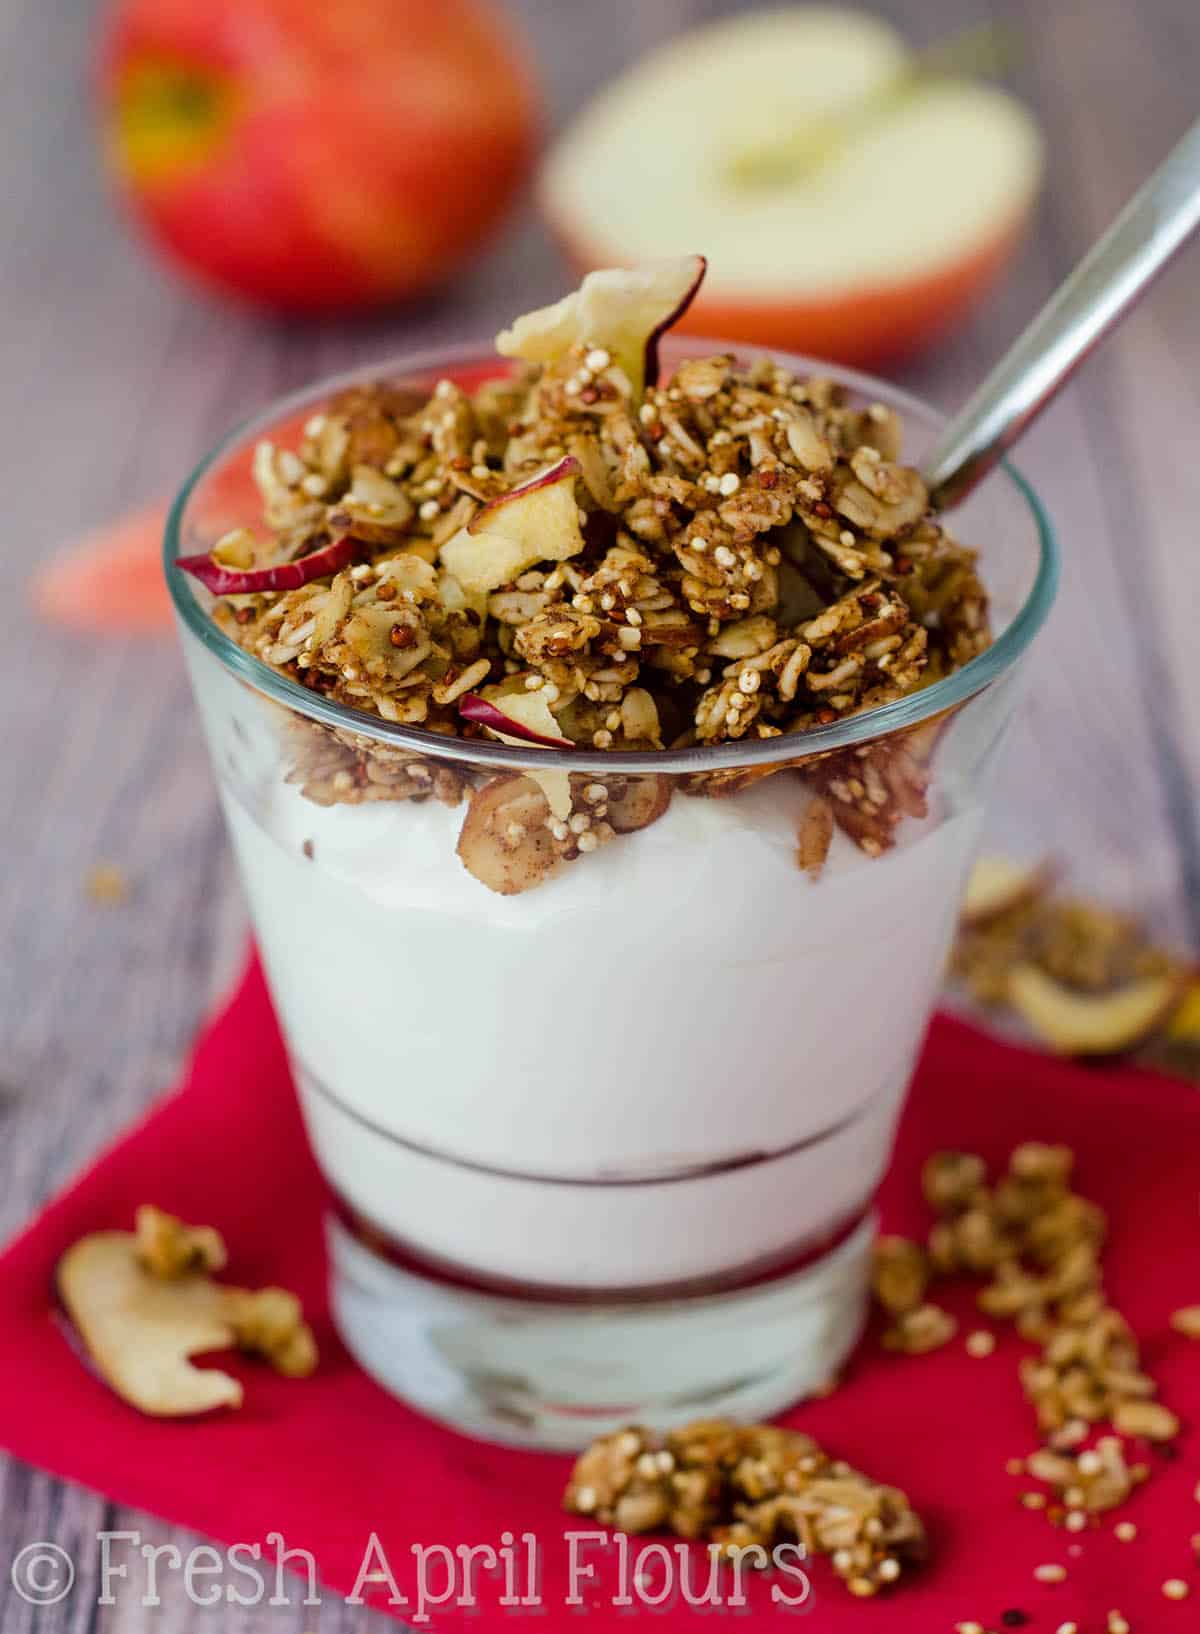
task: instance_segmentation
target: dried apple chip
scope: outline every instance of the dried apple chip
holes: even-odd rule
[[[107,1231],[89,1235],[69,1248],[59,1262],[56,1278],[61,1299],[99,1373],[119,1397],[140,1411],[157,1418],[190,1416],[242,1404],[241,1383],[220,1369],[193,1366],[195,1356],[236,1347],[265,1356],[279,1372],[296,1377],[312,1372],[317,1360],[316,1344],[295,1296],[281,1289],[247,1290],[214,1282],[207,1272],[224,1264],[224,1242],[212,1228],[196,1228],[147,1205],[138,1211],[136,1232]]]
[[[663,333],[681,318],[691,304],[705,276],[707,261],[701,254],[648,262],[631,269],[604,269],[587,274],[579,289],[553,304],[520,317],[497,337],[496,346],[501,355],[550,364],[567,353],[574,344],[606,349],[625,372],[635,395],[640,395],[644,385],[657,383],[657,344]]]
[[[1009,999],[1037,1036],[1057,1052],[1070,1055],[1115,1054],[1132,1048],[1156,1030],[1170,1014],[1179,996],[1179,977],[1169,973],[1131,982],[1116,990],[1097,994],[1079,993],[1054,980],[1034,964],[1021,963],[1009,973]]]

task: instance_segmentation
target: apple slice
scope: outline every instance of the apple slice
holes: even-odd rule
[[[704,279],[707,264],[705,256],[693,255],[649,262],[629,269],[614,268],[588,273],[578,290],[553,304],[519,318],[497,337],[496,348],[502,355],[551,364],[577,344],[604,349],[621,366],[638,398],[645,385],[655,385],[658,375],[658,342],[662,334],[681,318],[691,304]]]
[[[655,774],[645,774],[614,781],[609,784],[606,819],[617,833],[626,834],[643,829],[663,816],[669,807],[672,794],[672,779],[666,776]]]
[[[217,561],[210,552],[176,559],[175,565],[198,579],[215,595],[222,596],[297,589],[319,578],[338,572],[352,561],[358,547],[352,538],[343,537],[295,561],[259,569],[242,570],[228,567]]]
[[[468,694],[459,700],[458,709],[464,719],[483,725],[504,741],[515,744],[530,743],[549,748],[574,748],[573,742],[559,733],[556,721],[541,690],[489,698],[479,694]]]
[[[518,894],[541,883],[563,860],[546,822],[550,810],[544,792],[531,777],[502,775],[473,791],[456,849],[460,860],[472,875],[491,890],[503,895]]]
[[[482,724],[503,742],[516,746],[528,744],[551,748],[573,748],[574,744],[559,733],[557,723],[542,692],[538,691],[510,693],[490,699],[481,695],[467,695],[459,702],[459,713],[463,718]],[[569,773],[559,768],[531,768],[526,774],[541,787],[553,816],[565,822],[573,810]]]
[[[1039,187],[1043,146],[1032,117],[1014,100],[992,85],[919,72],[921,65],[890,25],[860,11],[796,5],[740,15],[679,35],[609,84],[568,129],[543,163],[538,190],[541,206],[574,263],[582,268],[641,262],[688,243],[705,245],[710,276],[680,325],[692,333],[792,348],[845,362],[872,363],[901,356],[948,330],[982,297],[1018,244]],[[783,158],[806,128],[823,135],[839,127],[820,162],[767,165],[765,177],[747,180],[736,173],[739,154],[774,143]]]
[[[1125,1052],[1143,1041],[1165,1021],[1178,1001],[1181,986],[1177,974],[1164,974],[1141,979],[1109,993],[1083,995],[1061,985],[1037,967],[1028,963],[1015,965],[1008,978],[1008,999],[1038,1037],[1058,1053],[1070,1055],[1104,1055]]]
[[[541,561],[562,562],[579,553],[584,547],[573,483],[580,472],[579,462],[569,455],[484,506],[468,525],[452,536],[441,548],[441,564],[467,595],[495,591]]]
[[[1044,890],[1048,877],[1048,870],[1045,864],[1034,865],[1015,861],[998,855],[984,855],[977,860],[968,879],[960,913],[961,924],[969,928],[975,928],[1033,901]]]
[[[36,572],[32,584],[32,598],[39,615],[67,629],[102,634],[146,634],[171,629],[171,606],[161,565],[162,539],[168,512],[166,503],[155,502],[94,530],[49,558]]]

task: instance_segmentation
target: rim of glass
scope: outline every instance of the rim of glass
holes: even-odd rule
[[[501,373],[505,362],[488,342],[432,349],[340,372],[292,392],[238,423],[197,463],[173,501],[164,530],[164,570],[173,604],[184,625],[220,662],[251,687],[281,705],[312,720],[431,757],[466,761],[511,770],[537,764],[581,771],[692,773],[793,760],[859,744],[921,723],[968,700],[996,680],[1021,656],[1045,621],[1059,585],[1060,557],[1054,528],[1033,486],[1006,460],[990,480],[1008,482],[1033,516],[1040,555],[1035,580],[1022,606],[992,645],[957,671],[901,699],[825,725],[778,737],[669,750],[635,751],[528,749],[476,738],[453,737],[387,721],[377,715],[334,702],[287,677],[244,650],[218,627],[177,565],[182,521],[190,498],[206,476],[242,443],[254,441],[277,423],[347,387],[371,380],[401,381],[494,362]],[[769,357],[798,372],[831,376],[865,398],[883,398],[902,412],[944,423],[945,416],[918,397],[865,373],[792,352],[688,336],[671,336],[672,343],[750,358]]]

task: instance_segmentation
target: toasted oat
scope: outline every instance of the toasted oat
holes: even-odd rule
[[[1191,1339],[1200,1339],[1200,1304],[1177,1309],[1170,1318],[1172,1328],[1184,1336]]]
[[[872,1278],[872,1291],[885,1309],[896,1315],[912,1310],[921,1304],[930,1279],[930,1268],[927,1256],[919,1244],[900,1236],[886,1235],[878,1238],[874,1246]]]
[[[1117,1403],[1113,1415],[1114,1427],[1123,1434],[1142,1437],[1152,1441],[1170,1441],[1180,1432],[1180,1422],[1177,1416],[1162,1404],[1152,1401],[1137,1399],[1127,1399]]]
[[[660,1437],[636,1426],[598,1440],[578,1458],[564,1496],[564,1508],[626,1531],[670,1530],[685,1538],[708,1538],[723,1558],[756,1544],[767,1551],[780,1542],[801,1542],[809,1554],[826,1554],[853,1595],[869,1596],[892,1584],[925,1556],[924,1528],[901,1491],[879,1484],[828,1455],[807,1436],[768,1425],[738,1427],[725,1420],[698,1421]]]
[[[911,1355],[925,1354],[946,1344],[956,1335],[958,1324],[951,1314],[935,1304],[925,1303],[913,1309],[902,1311],[893,1326],[883,1334],[883,1348]]]

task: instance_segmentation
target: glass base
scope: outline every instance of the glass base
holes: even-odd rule
[[[388,1391],[437,1420],[476,1437],[523,1447],[570,1451],[634,1421],[660,1430],[704,1415],[763,1420],[827,1385],[858,1339],[867,1311],[870,1253],[878,1222],[869,1214],[829,1252],[797,1269],[749,1286],[670,1299],[571,1303],[483,1291],[428,1277],[379,1255],[335,1216],[328,1217],[332,1312],[342,1339],[357,1361]]]

